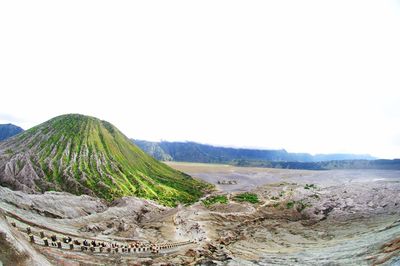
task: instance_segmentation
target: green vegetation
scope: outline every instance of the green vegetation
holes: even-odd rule
[[[296,205],[296,208],[298,212],[300,212],[304,210],[305,208],[310,207],[312,206],[309,204],[307,204],[302,201],[298,201]]]
[[[288,201],[286,204],[287,209],[290,209],[294,207],[295,203],[294,201]]]
[[[302,201],[290,201],[286,202],[286,207],[287,209],[291,209],[295,207],[298,212],[300,212],[304,210],[306,208],[312,206],[308,204],[307,204]]]
[[[304,187],[304,189],[316,189],[317,188],[315,184],[306,184]]]
[[[196,201],[208,190],[213,189],[212,185],[193,178],[186,174],[175,170],[147,155],[135,145],[124,135],[110,123],[91,117],[75,114],[56,117],[18,135],[16,147],[21,153],[22,148],[30,147],[30,152],[35,157],[31,160],[36,168],[43,170],[37,173],[42,177],[43,181],[37,183],[39,190],[44,191],[49,190],[66,191],[76,194],[88,194],[95,195],[110,201],[123,196],[136,196],[153,200],[168,206],[174,206],[180,203],[192,203]]]
[[[257,194],[246,192],[244,193],[242,193],[235,196],[234,199],[235,201],[244,202],[249,202],[254,204],[259,202],[259,200]]]
[[[217,195],[215,196],[211,196],[202,201],[203,204],[207,207],[208,207],[217,203],[226,204],[228,203],[228,199],[226,195]]]

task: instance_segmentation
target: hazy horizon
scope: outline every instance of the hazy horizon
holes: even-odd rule
[[[278,148],[261,147],[253,146],[246,146],[228,145],[224,145],[216,143],[211,143],[199,142],[191,140],[176,140],[172,141],[164,139],[154,140],[142,139],[138,139],[131,137],[127,135],[127,137],[133,140],[137,140],[155,142],[170,142],[191,143],[195,143],[203,145],[208,145],[216,147],[229,148],[240,149],[244,149],[265,150],[284,150],[290,153],[306,153],[312,155],[318,155],[333,154],[335,153],[311,153],[306,151],[298,152],[293,152],[288,150],[283,147],[278,149]],[[370,154],[362,154],[348,153],[344,153],[344,154],[365,155],[369,155],[373,157],[375,157],[375,156],[374,156]],[[17,126],[19,126],[14,123],[10,122],[4,124],[11,124]],[[387,159],[385,158],[378,158],[376,157],[377,159]],[[28,128],[26,129],[22,128],[25,130],[30,129]],[[394,159],[399,159],[397,158],[391,158]],[[335,154],[340,154],[341,153],[337,153]],[[81,114],[79,115],[83,115],[85,114]]]
[[[194,2],[180,1],[122,2],[86,1],[53,2],[49,1],[5,1],[0,4],[0,82],[2,102],[0,109],[0,123],[13,123],[26,129],[61,114],[78,113],[89,115],[111,122],[130,138],[147,140],[190,141],[221,146],[275,149],[316,154],[348,153],[355,154],[369,154],[377,158],[400,158],[400,34],[400,1],[343,1],[325,2],[312,0],[276,2],[208,1]]]

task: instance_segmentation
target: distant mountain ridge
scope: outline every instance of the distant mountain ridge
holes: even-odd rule
[[[0,124],[0,141],[2,141],[14,136],[24,131],[22,128],[12,124]]]
[[[347,169],[359,169],[400,170],[400,159],[386,160],[388,159],[378,159],[376,160],[333,160],[329,161],[309,162],[287,162],[251,160],[235,160],[229,163],[234,166],[251,167],[264,167],[268,168],[291,169],[316,170],[324,170]]]
[[[123,196],[136,196],[154,200],[166,205],[173,206],[179,203],[187,203],[194,202],[203,195],[205,189],[211,188],[209,184],[193,178],[188,175],[173,169],[149,156],[135,145],[113,125],[105,121],[92,117],[76,114],[69,114],[56,117],[7,140],[0,142],[0,185],[32,193],[52,190],[69,192],[75,194],[86,194],[103,198],[110,201]]]
[[[279,150],[272,150],[237,148],[220,147],[192,142],[169,142],[165,141],[157,142],[153,142],[141,140],[131,140],[147,153],[158,160],[167,161],[179,161],[205,163],[231,163],[239,160],[254,161],[299,162],[318,162],[342,160],[372,160],[377,159],[369,155],[341,154],[321,154],[313,155],[306,153],[290,153],[283,149]]]

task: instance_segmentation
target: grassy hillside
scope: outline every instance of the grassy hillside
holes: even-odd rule
[[[75,194],[93,194],[108,200],[112,200],[123,196],[132,195],[155,200],[166,205],[174,205],[179,202],[188,203],[196,201],[210,185],[201,182],[171,168],[147,155],[110,123],[91,117],[75,114],[57,117],[28,130],[16,137],[0,144],[0,184],[10,186],[16,189],[35,191],[57,190],[71,192]],[[26,180],[26,175],[31,176],[30,180]],[[25,172],[25,176],[20,175]]]

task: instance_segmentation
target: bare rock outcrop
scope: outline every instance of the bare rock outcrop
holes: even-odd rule
[[[51,266],[52,264],[42,255],[35,250],[20,233],[9,225],[5,218],[3,214],[0,209],[0,262],[0,264],[7,265],[23,266],[27,265],[38,266]]]
[[[67,219],[80,217],[92,214],[93,213],[99,213],[105,211],[108,207],[105,201],[98,198],[91,197],[86,195],[77,196],[64,192],[47,192],[43,194],[27,194],[20,191],[13,191],[7,188],[0,186],[0,200],[12,205],[17,206],[20,208],[33,211],[49,217]]]

